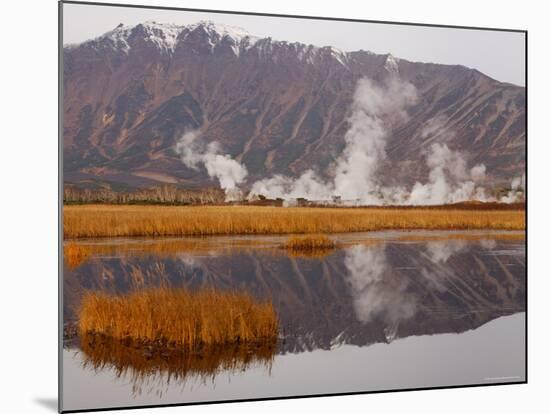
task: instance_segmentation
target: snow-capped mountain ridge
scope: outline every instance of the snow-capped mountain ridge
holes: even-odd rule
[[[72,182],[107,181],[137,187],[152,186],[159,182],[210,185],[205,174],[187,171],[172,148],[186,130],[200,128],[206,141],[220,141],[224,151],[247,166],[251,180],[278,174],[300,175],[312,165],[318,166],[320,173],[329,174],[337,150],[344,147],[349,115],[358,79],[366,78],[385,88],[388,73],[396,75],[416,88],[418,99],[410,109],[410,117],[392,129],[387,141],[388,165],[400,166],[386,172],[397,181],[412,186],[415,181],[426,180],[427,172],[419,161],[433,137],[422,132],[433,118],[448,120],[446,128],[454,132],[448,143],[455,148],[468,148],[470,165],[484,163],[497,183],[509,183],[524,167],[525,92],[523,88],[501,83],[465,66],[416,62],[361,50],[344,52],[329,46],[321,47],[295,42],[255,37],[242,30],[204,22],[183,26],[147,22],[132,26],[119,26],[99,37],[76,46],[65,47],[63,52],[65,127],[65,177]]]
[[[135,25],[128,25],[120,24],[112,30],[93,39],[77,44],[65,45],[65,48],[73,48],[81,46],[101,50],[107,48],[127,53],[132,49],[132,45],[138,38],[153,44],[160,50],[169,54],[173,54],[179,45],[184,43],[191,37],[203,34],[212,50],[222,43],[227,43],[236,56],[255,47],[260,55],[265,55],[272,52],[274,48],[283,47],[296,51],[299,59],[307,63],[314,64],[316,57],[331,57],[344,66],[348,59],[348,53],[332,46],[318,46],[296,42],[275,40],[270,37],[259,37],[251,34],[243,28],[221,24],[210,21],[201,21],[187,25],[181,25],[166,23],[158,23],[154,21],[148,21]]]

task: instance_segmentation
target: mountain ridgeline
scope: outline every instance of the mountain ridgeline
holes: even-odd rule
[[[525,88],[499,82],[475,70],[461,66],[411,62],[388,55],[380,55],[365,51],[344,52],[332,47],[322,47],[255,37],[240,29],[207,22],[181,26],[149,22],[130,27],[121,25],[104,35],[77,45],[65,45],[63,52],[64,181],[82,186],[108,185],[112,188],[131,189],[171,183],[190,188],[215,185],[203,169],[190,169],[182,163],[174,149],[175,143],[188,130],[201,129],[200,140],[218,142],[223,153],[246,165],[249,182],[276,174],[297,175],[312,167],[322,176],[330,175],[335,160],[343,150],[354,93],[358,80],[365,77],[381,86],[390,73],[414,85],[419,98],[407,110],[407,119],[387,117],[386,157],[380,167],[380,174],[391,184],[411,184],[426,177],[429,170],[422,158],[434,140],[443,141],[452,149],[461,151],[470,166],[481,163],[487,167],[487,178],[495,186],[504,185],[525,170]],[[435,120],[442,124],[445,132],[437,136],[426,134],[426,130]]]

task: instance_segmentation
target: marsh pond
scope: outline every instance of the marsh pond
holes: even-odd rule
[[[80,302],[84,292],[94,291],[121,294],[157,287],[247,292],[254,297],[272,302],[279,321],[277,343],[260,346],[237,346],[208,350],[187,355],[151,354],[137,348],[105,343],[97,345],[65,336],[63,352],[63,405],[66,410],[153,404],[185,403],[305,395],[524,381],[525,377],[525,301],[526,291],[525,240],[523,232],[440,232],[413,231],[334,234],[329,237],[337,242],[337,248],[314,252],[293,252],[279,248],[287,237],[274,236],[144,239],[91,239],[69,242],[79,246],[84,253],[64,262],[63,317],[67,328],[77,321]]]

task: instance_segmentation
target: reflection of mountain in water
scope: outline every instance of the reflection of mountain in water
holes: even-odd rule
[[[197,288],[206,285],[221,289],[245,289],[260,297],[271,297],[280,317],[283,340],[278,352],[294,352],[319,348],[327,349],[338,344],[366,345],[409,336],[463,331],[475,328],[497,317],[525,310],[525,267],[524,240],[494,239],[482,240],[447,239],[412,241],[384,240],[374,243],[360,244],[340,250],[324,258],[306,259],[295,258],[251,248],[216,255],[184,252],[167,256],[120,254],[102,255],[92,258],[73,270],[65,269],[65,320],[73,319],[79,297],[84,289],[99,289],[119,293],[165,283],[174,286]]]

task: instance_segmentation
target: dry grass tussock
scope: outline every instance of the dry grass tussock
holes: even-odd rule
[[[79,335],[100,334],[118,340],[132,339],[148,342],[160,342],[190,349],[220,344],[243,343],[271,340],[278,335],[278,320],[272,304],[268,301],[260,302],[247,293],[217,291],[209,289],[193,292],[183,289],[156,288],[134,292],[127,295],[116,296],[98,292],[87,292],[83,297],[79,311]]]
[[[330,254],[338,247],[337,243],[332,240],[325,235],[319,234],[314,234],[310,235],[293,235],[288,238],[285,243],[280,246],[289,256],[298,258],[313,259],[318,259],[326,257]]]
[[[294,257],[313,258],[321,258],[330,254],[337,246],[335,242],[323,234],[307,234],[303,236],[292,235],[288,239],[281,247],[286,250],[289,255]]]
[[[294,235],[289,237],[282,247],[289,250],[293,250],[298,251],[303,250],[307,251],[311,250],[326,249],[333,249],[336,247],[336,243],[325,235],[314,234],[312,235]]]
[[[64,235],[65,239],[95,237],[140,237],[230,235],[330,233],[357,232],[384,230],[412,230],[416,229],[437,230],[475,230],[484,229],[507,230],[523,230],[525,226],[525,210],[456,210],[445,208],[318,208],[301,207],[293,208],[250,206],[147,206],[83,205],[83,206],[64,206]]]
[[[76,243],[68,243],[64,245],[64,259],[70,269],[75,269],[83,263],[89,258],[93,251],[87,246],[80,245]]]

